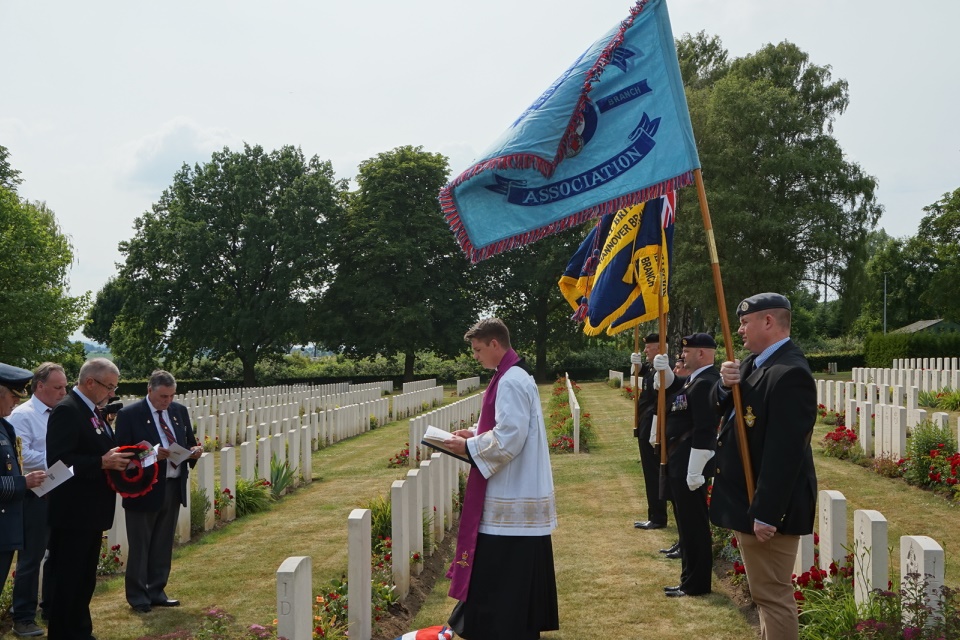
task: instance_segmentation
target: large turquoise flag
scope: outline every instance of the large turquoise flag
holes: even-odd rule
[[[508,129],[483,157],[440,191],[440,203],[457,241],[473,262],[534,241],[594,217],[657,198],[692,182],[692,171],[700,167],[691,126],[665,0],[639,0],[631,11],[631,16],[589,47]]]

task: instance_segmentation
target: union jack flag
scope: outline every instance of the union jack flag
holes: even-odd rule
[[[663,206],[661,216],[662,227],[665,229],[674,224],[676,215],[675,207],[676,201],[676,191],[670,191],[667,195],[663,196]]]

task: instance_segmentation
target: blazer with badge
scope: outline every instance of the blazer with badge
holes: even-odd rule
[[[17,450],[17,437],[14,429],[4,418],[0,418],[0,551],[10,551],[23,549],[22,501],[27,490],[26,481],[21,472]]]
[[[154,445],[161,444],[159,432],[160,427],[146,400],[142,399],[120,410],[116,422],[117,439],[120,445],[134,445],[146,440]],[[166,488],[167,460],[158,461],[158,479],[151,491],[137,498],[124,498],[122,504],[124,509],[136,511],[158,511],[163,507]],[[178,444],[186,448],[198,445],[192,428],[187,407],[173,401],[167,410],[171,423],[167,426],[172,429]],[[194,459],[181,466],[182,470],[179,477],[181,492],[181,505],[186,506],[189,471],[196,463]]]
[[[669,476],[686,479],[691,449],[714,450],[716,442],[718,420],[711,394],[719,379],[719,371],[714,365],[700,372],[692,381],[685,377],[677,377],[667,390],[667,396],[673,396],[666,420],[666,437],[668,449],[668,460],[667,469]],[[703,472],[704,477],[711,477],[712,466],[709,462]]]
[[[56,407],[49,416],[47,438],[47,456],[48,468],[61,459],[68,468],[72,465],[74,476],[49,493],[49,522],[52,527],[107,531],[113,524],[116,498],[114,492],[107,483],[105,472],[102,468],[102,456],[117,445],[110,427],[98,429],[95,414],[75,392],[71,390]]]
[[[750,455],[756,483],[753,503],[748,505],[744,473],[738,450],[734,418],[730,417],[733,407],[732,392],[716,404],[724,419],[718,438],[714,467],[715,473],[710,512],[712,521],[719,526],[737,531],[752,532],[754,519],[777,527],[778,533],[792,535],[811,534],[816,513],[817,482],[812,454],[811,439],[817,411],[816,387],[809,365],[802,351],[791,340],[772,353],[759,369],[753,370],[754,354],[741,362],[741,396]],[[720,397],[716,385],[713,391],[715,401]]]

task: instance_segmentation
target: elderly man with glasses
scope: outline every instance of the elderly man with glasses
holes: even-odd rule
[[[49,467],[59,461],[73,468],[74,477],[49,493],[50,560],[57,573],[53,588],[48,635],[51,640],[93,638],[89,606],[96,583],[96,575],[103,531],[112,527],[116,500],[113,490],[109,487],[104,470],[124,470],[133,453],[119,453],[114,432],[103,419],[101,411],[118,387],[119,371],[111,361],[102,358],[88,360],[80,369],[78,384],[55,407],[49,418],[47,437],[47,461]]]

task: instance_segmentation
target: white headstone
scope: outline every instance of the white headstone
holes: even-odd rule
[[[875,589],[886,590],[888,577],[887,534],[887,519],[877,510],[856,510],[854,514],[854,572],[855,600],[859,604],[868,602],[870,592]]]
[[[294,556],[283,561],[276,573],[277,588],[277,635],[288,640],[313,640],[312,562],[310,556]]]
[[[392,531],[391,535],[393,560],[392,565],[393,577],[397,595],[401,601],[409,594],[410,578],[409,546],[408,523],[410,515],[406,508],[406,481],[398,480],[391,485],[391,517]]]
[[[195,470],[198,487],[204,491],[209,506],[204,519],[204,530],[208,531],[212,529],[215,523],[215,515],[213,507],[215,492],[214,463],[212,454],[208,453],[203,453],[196,463]]]
[[[845,553],[843,548],[846,543],[846,498],[841,492],[833,490],[820,490],[818,503],[820,515],[819,520],[819,549],[820,569],[828,571],[832,561],[842,565]]]
[[[312,460],[311,437],[311,430],[310,426],[302,426],[300,429],[300,471],[304,483],[308,483],[312,482]]]
[[[411,534],[409,551],[411,556],[415,553],[419,555],[419,562],[412,562],[412,570],[414,575],[420,575],[423,569],[424,547],[422,498],[420,486],[419,469],[408,471],[405,490],[408,498],[405,508],[409,514],[409,530]]]
[[[892,408],[891,440],[890,447],[890,454],[895,462],[906,455],[907,410],[903,407],[898,406]]]
[[[794,567],[794,572],[797,576],[808,571],[813,567],[815,562],[813,534],[807,534],[800,537],[798,549]]]
[[[873,432],[873,404],[869,402],[863,401],[859,403],[859,429],[858,436],[863,452],[868,455],[873,451]]]
[[[258,474],[260,479],[270,480],[271,476],[271,438],[263,437],[258,439],[257,461],[258,459]]]
[[[348,518],[348,600],[350,604],[348,611],[348,631],[350,639],[370,640],[372,630],[371,573],[371,512],[367,509],[353,509]]]
[[[235,519],[236,509],[235,499],[236,497],[236,453],[237,449],[233,447],[228,447],[221,450],[220,461],[220,488],[221,494],[229,490],[229,495],[235,498],[227,503],[221,513],[221,518],[225,523]]]
[[[909,594],[912,590],[909,586],[923,584],[924,590],[924,602],[927,606],[936,608],[938,602],[937,591],[943,586],[945,557],[943,550],[935,540],[926,536],[901,536],[900,544],[901,589],[905,589]],[[908,614],[908,603],[904,602],[904,622],[909,623]]]

